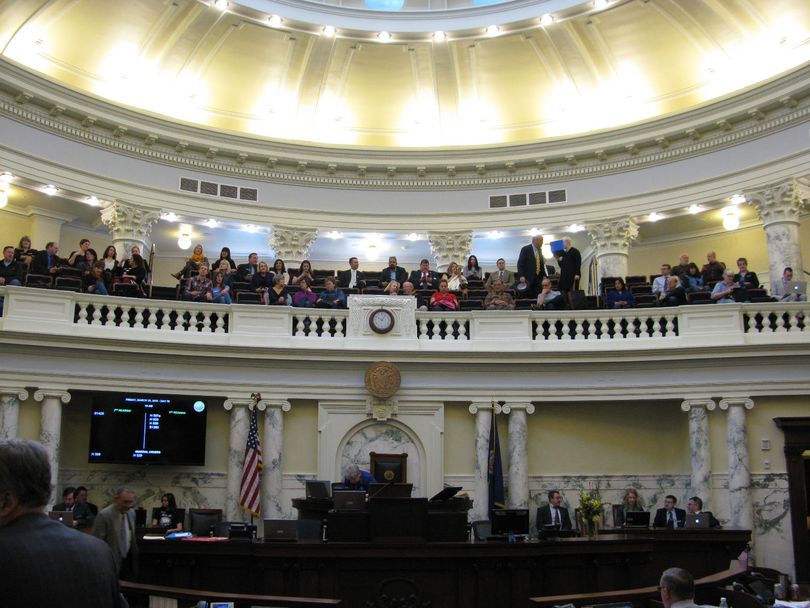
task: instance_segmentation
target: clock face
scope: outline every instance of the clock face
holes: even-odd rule
[[[369,318],[370,327],[375,333],[384,334],[390,332],[394,326],[394,316],[390,311],[381,308],[372,312]]]

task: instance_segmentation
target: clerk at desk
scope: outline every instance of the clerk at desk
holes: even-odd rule
[[[369,472],[361,470],[356,464],[350,464],[345,468],[344,473],[343,485],[347,489],[369,491],[369,485],[376,482],[375,478]]]

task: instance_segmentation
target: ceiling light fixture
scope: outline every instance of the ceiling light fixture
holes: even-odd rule
[[[691,204],[688,209],[689,213],[694,215],[695,214],[699,213],[704,209],[698,204]]]
[[[325,235],[326,237],[334,240],[339,239],[343,236],[340,232],[333,230],[334,231],[327,232]]]
[[[167,212],[169,213],[165,213],[161,214],[161,219],[165,221],[171,222],[175,222],[178,220],[178,216],[173,212]]]
[[[656,212],[653,212],[648,215],[648,220],[652,222],[656,222],[664,218],[664,216]]]
[[[229,1],[227,0],[215,0],[213,4],[214,4],[214,7],[222,11],[224,11],[228,9],[229,5]]]
[[[492,231],[488,232],[488,237],[492,239],[499,239],[503,237],[504,233],[500,231],[494,230],[496,231]]]
[[[734,206],[726,207],[721,211],[723,227],[727,230],[734,230],[738,228],[740,224],[739,210]]]
[[[0,185],[0,208],[4,208],[7,205],[8,201],[8,194],[6,190],[6,186],[2,185],[1,187]]]
[[[391,34],[386,31],[382,31],[377,34],[378,41],[383,42],[387,42],[391,40]]]
[[[739,193],[735,194],[731,197],[730,201],[732,205],[737,205],[746,203],[747,201],[746,197],[742,194]]]
[[[218,221],[212,218],[209,218],[204,224],[210,228],[214,228],[218,226]]]
[[[496,36],[500,33],[500,29],[499,26],[495,25],[491,25],[486,28],[486,34],[489,36]]]
[[[566,231],[571,233],[575,233],[580,232],[585,230],[585,227],[581,225],[574,223],[569,226]]]
[[[52,185],[48,184],[50,185],[45,186],[42,191],[46,194],[50,196],[54,195],[58,192],[58,188],[56,186]]]
[[[436,31],[433,35],[433,40],[436,42],[442,42],[446,40],[447,36],[447,34],[443,31]]]
[[[540,24],[545,27],[550,25],[554,22],[554,18],[551,14],[547,13],[543,14],[540,20]]]
[[[92,195],[85,199],[86,204],[90,205],[91,206],[96,207],[100,205],[100,201],[96,196]]]
[[[4,172],[0,177],[0,182],[9,183],[14,179],[14,175],[9,172]]]
[[[183,250],[188,250],[191,246],[192,242],[190,234],[186,233],[182,233],[178,239],[177,243],[179,248]]]
[[[409,233],[405,238],[409,241],[414,242],[418,240],[420,240],[421,237],[416,233]]]
[[[533,237],[536,236],[541,235],[543,234],[541,230],[537,228],[533,228],[529,231],[529,235]]]
[[[597,10],[602,10],[608,7],[609,5],[609,0],[594,0],[594,8]]]
[[[268,25],[269,23],[270,27],[277,28],[281,26],[283,21],[281,17],[278,15],[271,15],[268,20]]]
[[[249,233],[255,233],[259,231],[259,227],[255,225],[251,224],[249,224],[244,226],[244,230]]]
[[[336,29],[334,26],[329,25],[325,26],[324,26],[322,30],[322,34],[327,37],[332,37],[336,35]]]

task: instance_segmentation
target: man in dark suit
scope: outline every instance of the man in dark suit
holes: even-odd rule
[[[137,544],[135,536],[135,526],[134,511],[131,510],[135,503],[135,494],[133,490],[127,487],[119,487],[116,492],[113,503],[100,511],[93,524],[92,533],[95,537],[102,539],[109,545],[116,563],[117,570],[121,579],[131,579],[137,575]]]
[[[120,596],[118,578],[110,548],[97,539],[74,530],[48,517],[44,512],[51,495],[49,460],[44,448],[37,442],[15,439],[0,442],[0,574],[0,596],[3,606],[19,608],[54,606],[73,608],[105,608],[126,605]]]
[[[338,285],[341,288],[353,288],[364,289],[366,286],[366,282],[364,277],[364,273],[358,270],[359,266],[359,261],[357,257],[352,257],[349,259],[350,269],[343,271],[338,271],[337,275]]]
[[[680,277],[671,275],[665,278],[667,282],[665,290],[660,297],[661,304],[667,306],[678,306],[687,304],[686,291],[681,282]]]
[[[581,255],[578,249],[573,247],[570,238],[564,236],[563,240],[564,248],[562,252],[558,253],[558,261],[560,268],[560,274],[558,282],[558,289],[562,294],[569,309],[574,309],[573,292],[579,288],[579,282],[581,274]]]
[[[720,524],[711,511],[702,511],[703,503],[702,499],[696,496],[690,497],[687,502],[687,513],[694,515],[703,515],[709,518],[709,528],[716,528],[720,527]]]
[[[676,508],[677,498],[672,495],[666,495],[664,502],[664,508],[657,509],[653,522],[653,527],[659,528],[678,529],[684,527],[685,515],[685,510]]]
[[[380,287],[385,288],[388,284],[391,280],[396,280],[400,285],[407,281],[408,277],[407,272],[404,268],[397,266],[397,258],[394,256],[389,257],[389,265],[381,271]]]
[[[46,246],[45,250],[37,252],[34,256],[32,261],[31,270],[32,274],[46,275],[50,275],[58,273],[59,267],[65,264],[64,260],[58,257],[59,245],[55,242],[48,242]]]
[[[248,263],[238,265],[236,271],[237,280],[243,282],[251,282],[254,276],[258,271],[258,253],[250,253],[248,259]]]
[[[438,273],[430,270],[430,265],[428,259],[422,259],[420,263],[420,269],[412,271],[407,281],[412,282],[416,289],[429,289],[436,290],[438,287],[440,277]]]
[[[561,506],[561,495],[559,491],[555,490],[551,490],[548,494],[548,504],[537,509],[536,522],[538,530],[542,531],[545,526],[553,525],[558,529],[563,531],[572,529],[571,519],[568,510]]]
[[[541,282],[546,275],[546,270],[542,252],[543,239],[543,235],[537,235],[532,238],[532,243],[521,248],[518,259],[517,266],[517,275],[518,279],[517,286],[519,297],[524,298],[533,298],[538,295]]]

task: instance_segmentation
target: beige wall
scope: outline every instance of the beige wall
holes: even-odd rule
[[[23,216],[0,209],[0,246],[10,245],[17,247],[21,237],[25,235],[30,235],[31,229],[30,217]]]
[[[316,401],[294,401],[289,412],[284,413],[283,454],[282,473],[311,474],[316,474],[318,469],[317,461],[318,421],[318,407]]]

